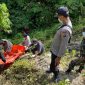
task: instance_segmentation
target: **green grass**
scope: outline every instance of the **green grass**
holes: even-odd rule
[[[51,79],[48,75],[43,72],[43,70],[39,70],[36,68],[36,64],[34,60],[33,59],[27,60],[29,59],[23,59],[19,60],[16,60],[16,62],[14,62],[14,64],[9,68],[2,73],[2,74],[0,75],[4,77],[0,79],[0,81],[1,79],[3,84],[0,85],[7,85],[6,83],[8,82],[8,85],[17,85],[17,84],[20,85],[69,85],[65,80],[61,81],[57,84],[55,82],[51,81]]]
[[[35,65],[37,65],[35,61],[35,59],[31,58],[29,59],[20,59],[15,61],[13,65],[2,73],[1,76],[3,76],[3,78],[0,78],[0,81],[1,79],[3,84],[0,85],[7,85],[6,83],[8,82],[8,85],[17,85],[17,84],[20,85],[70,85],[68,81],[65,80],[67,79],[65,79],[61,81],[57,84],[51,80],[53,78],[51,77],[42,70],[37,69],[37,66]],[[66,67],[66,62],[68,62],[69,63],[72,58],[73,60],[75,53],[76,52],[72,52],[69,54],[70,53],[66,53],[66,55],[63,59],[62,57],[62,64],[61,62],[62,68],[64,68]],[[72,56],[69,58],[68,58],[71,54]]]
[[[0,77],[1,81],[2,81],[1,84],[1,85],[5,85],[8,81],[8,85],[18,85],[16,84],[21,85],[56,85],[58,84],[53,83],[55,82],[50,82],[50,78],[45,73],[44,74],[42,70],[38,70],[35,65],[36,65],[35,62],[35,60],[31,59],[30,60],[26,59],[20,59],[22,60],[17,60],[10,68],[4,71],[4,72],[0,75],[4,77]],[[46,51],[49,50],[54,36],[57,30],[59,25],[57,24],[52,25],[54,26],[44,29],[32,30],[30,34],[31,39],[35,39],[35,38],[42,41],[46,49]],[[67,66],[72,59],[74,59],[75,54],[76,54],[75,50],[74,50],[69,54],[68,52],[65,56],[65,57],[62,58],[61,66],[64,68]],[[1,36],[7,39],[9,39],[10,37],[10,39],[14,44],[18,44],[22,42],[23,41],[22,34],[20,33],[15,33],[17,34],[9,37],[4,35]],[[75,36],[72,37],[76,37],[74,39],[74,42],[76,38],[81,39],[81,28],[84,26],[82,25],[76,25],[78,26],[74,26],[74,33],[76,33]],[[70,84],[66,84],[65,80],[61,81],[58,85],[64,85],[68,85]]]

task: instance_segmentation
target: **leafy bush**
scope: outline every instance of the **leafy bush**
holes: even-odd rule
[[[35,29],[44,28],[44,29],[51,26],[56,20],[54,17],[55,13],[57,8],[61,6],[67,6],[69,8],[70,14],[70,15],[72,19],[75,23],[80,22],[82,22],[83,17],[84,19],[85,11],[84,13],[85,9],[85,1],[83,0],[68,0],[70,1],[66,0],[42,0],[44,1],[40,0],[30,0],[32,1],[28,0],[0,0],[1,2],[5,2],[7,5],[9,9],[10,13],[10,18],[13,24],[13,25],[12,29],[16,32],[21,29],[23,29],[21,28],[27,26],[31,29]]]
[[[54,11],[55,7],[54,6],[56,2],[56,0],[50,1],[52,0],[46,1],[48,0],[41,1],[43,0],[30,0],[32,1],[28,0],[16,0],[12,1],[8,0],[7,1],[5,0],[1,0],[1,1],[6,3],[9,9],[11,17],[10,15],[10,18],[13,24],[13,31],[14,29],[17,30],[22,28],[23,27],[28,26],[32,29],[39,28],[43,27],[41,28],[47,28],[45,27],[51,26],[51,25],[54,21],[55,20],[54,17],[55,9]]]
[[[4,30],[5,31],[11,30],[11,24],[12,24],[9,18],[9,14],[8,9],[5,3],[1,3],[3,4],[0,4],[0,29]]]

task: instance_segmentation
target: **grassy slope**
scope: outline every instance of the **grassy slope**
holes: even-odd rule
[[[49,80],[48,75],[44,75],[42,70],[37,70],[36,66],[34,65],[36,65],[34,60],[32,58],[31,60],[25,59],[20,59],[22,60],[17,60],[11,67],[3,72],[0,77],[1,85],[18,85],[16,84],[21,85],[50,85],[49,81],[48,83]],[[33,30],[31,34],[30,33],[31,37],[32,38],[36,38],[43,41],[44,45],[45,45],[46,49],[49,49],[52,39],[57,29],[58,25],[54,24],[56,25],[53,25],[53,26],[46,29]],[[11,39],[13,43],[20,43],[22,41],[22,37],[20,33],[17,34]],[[67,65],[66,62],[67,60],[69,64],[69,61],[73,58],[66,58],[64,59],[63,57],[61,65],[63,68]],[[74,33],[79,31],[81,29],[76,29],[76,28],[80,26],[75,26],[75,32]],[[81,39],[80,35],[77,33],[77,34],[73,36],[78,37],[78,39]],[[76,54],[75,53],[73,50],[72,54],[69,54],[67,53],[68,56]],[[63,80],[61,83],[61,84],[58,85],[65,85]],[[77,39],[75,38],[71,39],[73,40]],[[55,83],[52,83],[52,85],[55,85]],[[82,27],[81,25],[80,28]],[[62,83],[63,81],[63,84]]]

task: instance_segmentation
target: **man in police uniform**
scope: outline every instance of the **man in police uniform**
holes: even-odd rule
[[[69,17],[69,12],[67,7],[60,7],[57,11],[58,16],[57,14],[59,22],[63,25],[60,27],[59,28],[59,29],[56,33],[53,40],[51,48],[51,60],[50,69],[47,71],[45,72],[49,73],[53,72],[54,74],[54,78],[57,83],[59,81],[58,74],[59,76],[59,71],[58,66],[60,62],[62,56],[63,56],[68,45],[68,42],[71,36],[72,32],[71,27],[72,29],[72,24]]]
[[[69,67],[66,72],[66,73],[70,73],[71,71],[72,70],[73,70],[75,66],[79,65],[80,66],[78,70],[75,71],[81,73],[82,69],[84,69],[85,59],[85,28],[83,28],[83,29],[82,36],[83,34],[83,39],[80,46],[80,57],[78,57],[78,58],[71,61],[69,65]]]
[[[0,57],[4,63],[5,62],[6,62],[5,56],[4,55],[4,51],[8,53],[12,51],[11,50],[13,45],[9,40],[5,39],[1,39],[0,42]]]
[[[6,39],[2,39],[2,42],[0,44],[2,45],[5,52],[11,52],[13,44],[8,40]]]

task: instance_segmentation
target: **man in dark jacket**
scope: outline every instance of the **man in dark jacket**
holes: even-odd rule
[[[39,41],[35,39],[33,40],[32,41],[30,47],[29,45],[29,50],[31,47],[31,51],[34,55],[35,58],[37,55],[41,55],[42,54],[44,50],[44,46],[41,41]]]
[[[76,70],[76,72],[80,72],[80,74],[83,68],[84,70],[85,58],[85,28],[83,28],[83,32],[82,33],[83,37],[80,47],[80,57],[78,57],[78,58],[71,61],[69,65],[69,67],[66,72],[66,73],[70,73],[71,71],[72,70],[73,70],[75,66],[79,65],[80,66],[78,70]]]

